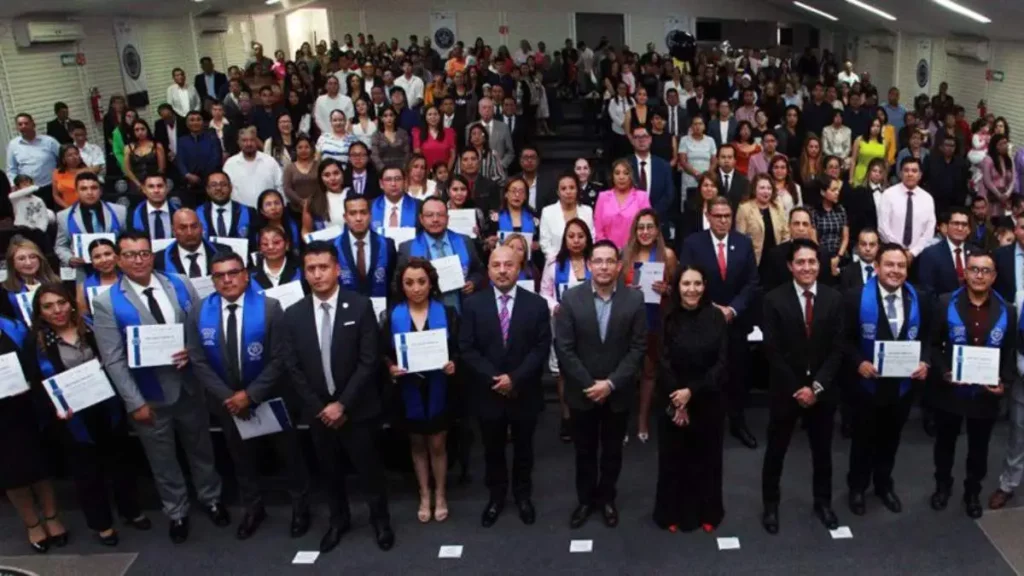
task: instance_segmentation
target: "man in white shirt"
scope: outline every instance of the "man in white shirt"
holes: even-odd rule
[[[355,118],[352,99],[347,96],[339,93],[340,85],[338,76],[328,76],[326,84],[327,93],[320,96],[316,99],[314,107],[314,121],[322,133],[331,134],[332,130],[330,122],[330,114],[335,110],[340,110],[344,113],[346,118]]]
[[[191,110],[201,110],[201,105],[200,99],[194,87],[186,85],[186,78],[184,70],[180,68],[175,68],[172,73],[174,83],[166,89],[167,102],[178,116],[185,117]]]
[[[233,184],[232,199],[251,208],[257,208],[257,201],[260,194],[267,189],[283,190],[281,168],[272,157],[259,150],[260,146],[255,127],[246,127],[239,132],[240,152],[227,160],[223,168]]]
[[[921,176],[921,166],[920,161],[911,157],[905,160],[901,169],[901,183],[891,187],[883,193],[880,209],[878,213],[878,230],[883,241],[897,243],[908,249],[915,258],[930,244],[935,232],[936,220],[934,202],[930,194],[918,186]]]
[[[395,85],[402,88],[406,92],[407,101],[411,108],[415,109],[421,105],[423,101],[424,91],[424,84],[421,79],[413,75],[413,67],[411,61],[407,59],[402,62],[402,67],[403,75],[395,80]]]
[[[838,73],[837,77],[838,81],[851,86],[861,81],[860,77],[855,72],[851,61],[848,60],[844,62],[844,70]]]
[[[88,141],[86,129],[84,123],[77,121],[72,121],[69,125],[72,138],[79,151],[82,162],[90,171],[96,174],[100,174],[104,171],[106,159],[104,151],[101,147]]]

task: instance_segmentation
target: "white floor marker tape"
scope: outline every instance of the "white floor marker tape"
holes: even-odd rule
[[[292,561],[293,564],[306,564],[310,565],[314,564],[320,554],[320,551],[298,551]]]
[[[570,553],[589,553],[593,551],[593,540],[572,540],[570,543]]]
[[[740,549],[740,543],[739,538],[735,537],[721,537],[717,539],[717,543],[719,551],[726,550],[733,550]]]
[[[442,545],[439,550],[438,558],[445,559],[457,559],[462,557],[463,551],[463,545]]]
[[[841,526],[834,530],[830,530],[830,533],[833,539],[847,539],[854,538],[851,529],[847,526]]]

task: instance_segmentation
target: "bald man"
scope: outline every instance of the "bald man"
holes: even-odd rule
[[[479,419],[485,454],[485,481],[490,493],[490,499],[482,515],[482,525],[489,528],[496,522],[504,506],[510,483],[505,452],[507,430],[511,429],[513,449],[511,489],[521,520],[528,525],[535,522],[535,511],[532,501],[533,438],[538,416],[543,408],[542,371],[547,362],[552,338],[547,302],[541,297],[517,286],[520,269],[520,258],[510,247],[498,247],[491,254],[487,270],[493,288],[476,293],[464,302],[459,331],[459,346],[464,366],[464,382],[469,393],[471,410]]]
[[[158,271],[183,275],[189,278],[209,277],[212,258],[218,251],[231,250],[228,247],[213,243],[203,238],[203,229],[197,214],[193,209],[181,208],[172,215],[172,229],[174,240],[163,252],[156,255],[156,267]]]
[[[488,132],[490,148],[499,159],[507,172],[515,157],[511,133],[508,126],[502,122],[494,119],[495,109],[495,103],[489,98],[482,98],[478,104],[479,120],[467,126],[465,133],[465,141],[468,142],[471,127],[475,124],[482,124]]]

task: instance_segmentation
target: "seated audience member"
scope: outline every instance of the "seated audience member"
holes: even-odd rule
[[[40,249],[35,243],[20,236],[16,236],[9,241],[5,257],[7,276],[0,284],[0,316],[14,319],[27,326],[31,326],[33,293],[41,284],[60,283],[60,278],[52,269],[48,261]]]

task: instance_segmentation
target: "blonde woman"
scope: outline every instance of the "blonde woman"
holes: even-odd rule
[[[60,281],[59,275],[55,274],[38,246],[33,242],[21,236],[15,236],[10,242],[6,254],[7,277],[0,286],[0,314],[27,324],[31,322],[31,300],[34,292],[41,284]]]
[[[422,154],[413,152],[406,166],[406,172],[407,176],[406,189],[407,194],[420,201],[427,197],[436,195],[436,182],[429,178],[429,174],[427,166],[427,161]]]
[[[756,261],[760,264],[763,253],[788,240],[789,234],[786,209],[778,197],[771,177],[766,174],[761,174],[754,177],[747,193],[738,208],[735,221],[736,231],[747,235],[751,240],[754,248]]]

